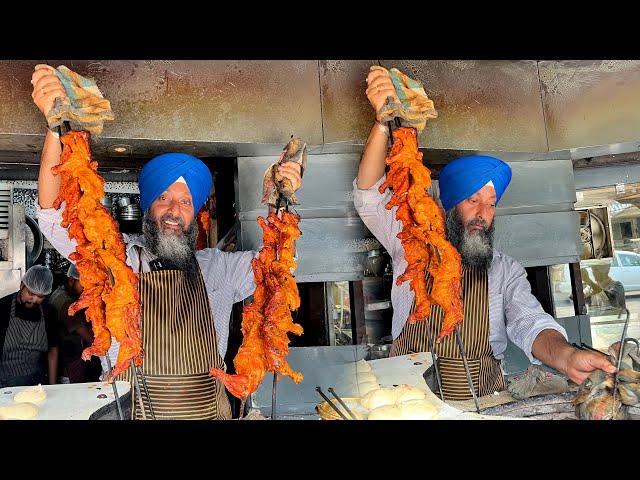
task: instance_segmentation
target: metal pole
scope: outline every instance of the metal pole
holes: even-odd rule
[[[150,396],[146,382],[146,380],[141,367],[139,367],[139,372],[142,383],[150,410],[151,415],[153,420],[156,420],[155,413],[152,404]]]
[[[271,416],[271,420],[275,420],[276,416],[276,404],[277,382],[277,375],[275,371],[273,374],[272,395],[272,403]]]
[[[132,358],[131,363],[132,373],[133,373],[135,384],[137,388],[136,388],[138,400],[141,410],[143,419],[146,420],[146,414],[142,397],[140,383],[136,372],[135,365]]]
[[[612,414],[611,419],[614,420],[614,414],[613,410],[615,407],[618,380],[618,376],[621,365],[622,359],[624,352],[624,346],[629,322],[630,316],[629,310],[625,307],[626,313],[626,317],[620,342],[617,363],[616,367],[617,369],[614,375],[613,390]]]
[[[476,412],[480,413],[479,403],[473,384],[465,352],[464,347],[459,331],[458,326],[456,326],[454,330],[456,336],[456,340],[462,357],[467,378],[468,383],[473,397],[476,408]]]
[[[112,378],[112,386],[114,393],[115,399],[120,420],[124,420],[124,416],[122,410],[118,393],[116,385],[116,380]],[[107,351],[106,356],[105,356],[108,368],[108,379],[111,375],[112,367],[109,356]]]
[[[438,384],[438,388],[441,400],[445,400],[442,388],[442,382],[440,374],[437,356],[435,352],[435,347],[428,323],[426,325],[427,336],[432,357],[433,364],[436,375],[436,379]],[[429,319],[426,319],[423,321],[428,322]]]

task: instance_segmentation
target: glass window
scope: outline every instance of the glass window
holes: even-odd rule
[[[590,321],[593,346],[604,351],[621,337],[627,307],[630,313],[628,336],[636,338],[640,337],[640,184],[626,184],[624,189],[616,190],[615,186],[592,189],[578,190],[576,207],[581,213],[581,237],[585,245],[583,257],[580,262],[581,278],[587,311]],[[557,317],[574,315],[568,264],[550,266],[550,273]],[[585,219],[594,217],[590,224]]]
[[[349,286],[349,281],[342,281],[338,282],[327,282],[327,293],[330,315],[332,332],[330,345],[349,345],[353,344],[353,337],[351,321]]]

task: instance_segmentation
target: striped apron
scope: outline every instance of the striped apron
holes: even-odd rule
[[[481,396],[504,390],[505,386],[500,361],[495,358],[489,341],[488,277],[486,268],[463,266],[462,290],[463,294],[464,319],[459,328],[468,362],[475,391]],[[447,400],[464,400],[472,398],[462,358],[460,354],[454,332],[435,345],[435,352],[439,359],[439,365],[442,381],[443,394]],[[428,325],[433,336],[440,331],[444,314],[440,305],[432,304],[430,318],[425,321],[405,324],[400,334],[394,341],[389,356],[395,356],[430,351],[426,329]],[[427,273],[428,292],[430,292],[432,284]]]
[[[203,278],[199,271],[196,281],[189,282],[185,272],[177,270],[163,270],[139,274],[142,311],[142,333],[144,356],[142,367],[156,419],[231,419],[231,407],[223,384],[209,375],[209,368],[214,367],[224,369],[224,362],[218,352],[216,333]],[[142,413],[137,397],[135,381],[130,367],[122,377],[132,384],[132,418],[141,419]],[[152,418],[144,388],[141,393],[147,418]]]
[[[0,383],[7,386],[32,385],[42,382],[44,362],[48,349],[48,340],[43,311],[40,305],[36,306],[41,318],[37,321],[21,319],[16,314],[17,293],[15,294],[11,304],[10,317],[1,357],[2,361],[0,368]]]

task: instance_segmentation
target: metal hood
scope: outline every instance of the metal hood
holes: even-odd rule
[[[0,61],[0,152],[24,152],[27,160],[41,150],[45,121],[32,103],[30,79],[33,66],[39,63],[64,64],[82,74],[95,78],[105,97],[110,99],[117,120],[106,124],[103,136],[93,138],[95,156],[118,158],[112,147],[127,144],[126,157],[143,158],[171,149],[209,157],[248,157],[277,154],[292,133],[307,140],[312,154],[360,152],[374,116],[364,94],[366,73],[379,60],[239,61],[160,61],[156,60],[100,61],[37,60]],[[474,60],[444,61],[380,60],[385,67],[395,66],[423,82],[438,111],[438,118],[431,121],[419,140],[430,161],[438,165],[463,152],[498,152],[507,160],[538,160],[581,157],[638,151],[640,144],[636,127],[640,118],[640,61],[492,61]]]

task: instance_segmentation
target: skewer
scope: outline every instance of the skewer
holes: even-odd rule
[[[143,419],[146,420],[146,414],[144,405],[142,397],[140,383],[136,372],[135,365],[132,358],[131,363],[131,367],[135,382],[137,388],[136,388],[138,400],[141,410]]]
[[[142,383],[143,388],[145,392],[150,410],[151,415],[153,420],[156,420],[155,414],[150,397],[145,377],[140,366],[138,369]]]
[[[432,358],[434,369],[436,374],[436,378],[439,392],[441,400],[445,400],[442,387],[442,382],[438,362],[438,357],[435,352],[435,347],[432,335],[431,334],[428,322],[428,318],[423,321],[427,322],[426,327],[427,337]]]
[[[473,397],[476,408],[476,411],[479,415],[480,411],[479,404],[477,396],[474,388],[468,363],[462,340],[459,331],[458,326],[456,326],[454,330],[455,331],[456,339],[463,361],[468,383]]]
[[[240,406],[238,419],[242,419],[243,416],[246,399],[246,397],[241,400]]]
[[[275,371],[274,371],[273,375],[272,394],[272,403],[271,416],[271,420],[275,420],[276,416],[276,405],[277,383],[277,375]]]
[[[614,374],[613,391],[612,414],[611,419],[614,419],[614,414],[613,409],[615,406],[617,392],[618,376],[621,365],[622,359],[624,352],[624,346],[629,322],[630,316],[629,309],[625,308],[626,313],[626,317],[620,342],[617,363],[616,367],[616,371]]]
[[[116,385],[116,381],[114,378],[112,381],[112,386],[114,393],[118,413],[120,420],[124,420],[124,417]],[[108,379],[111,375],[112,367],[108,353],[105,356],[108,368]]]
[[[332,387],[329,387],[328,390],[335,398],[347,412],[352,418],[353,420],[357,420],[356,416],[354,414],[349,408],[346,404],[335,392]]]
[[[343,420],[348,420],[348,419],[342,412],[323,392],[321,388],[322,387],[316,386],[316,390],[328,404],[332,409],[338,413]]]

